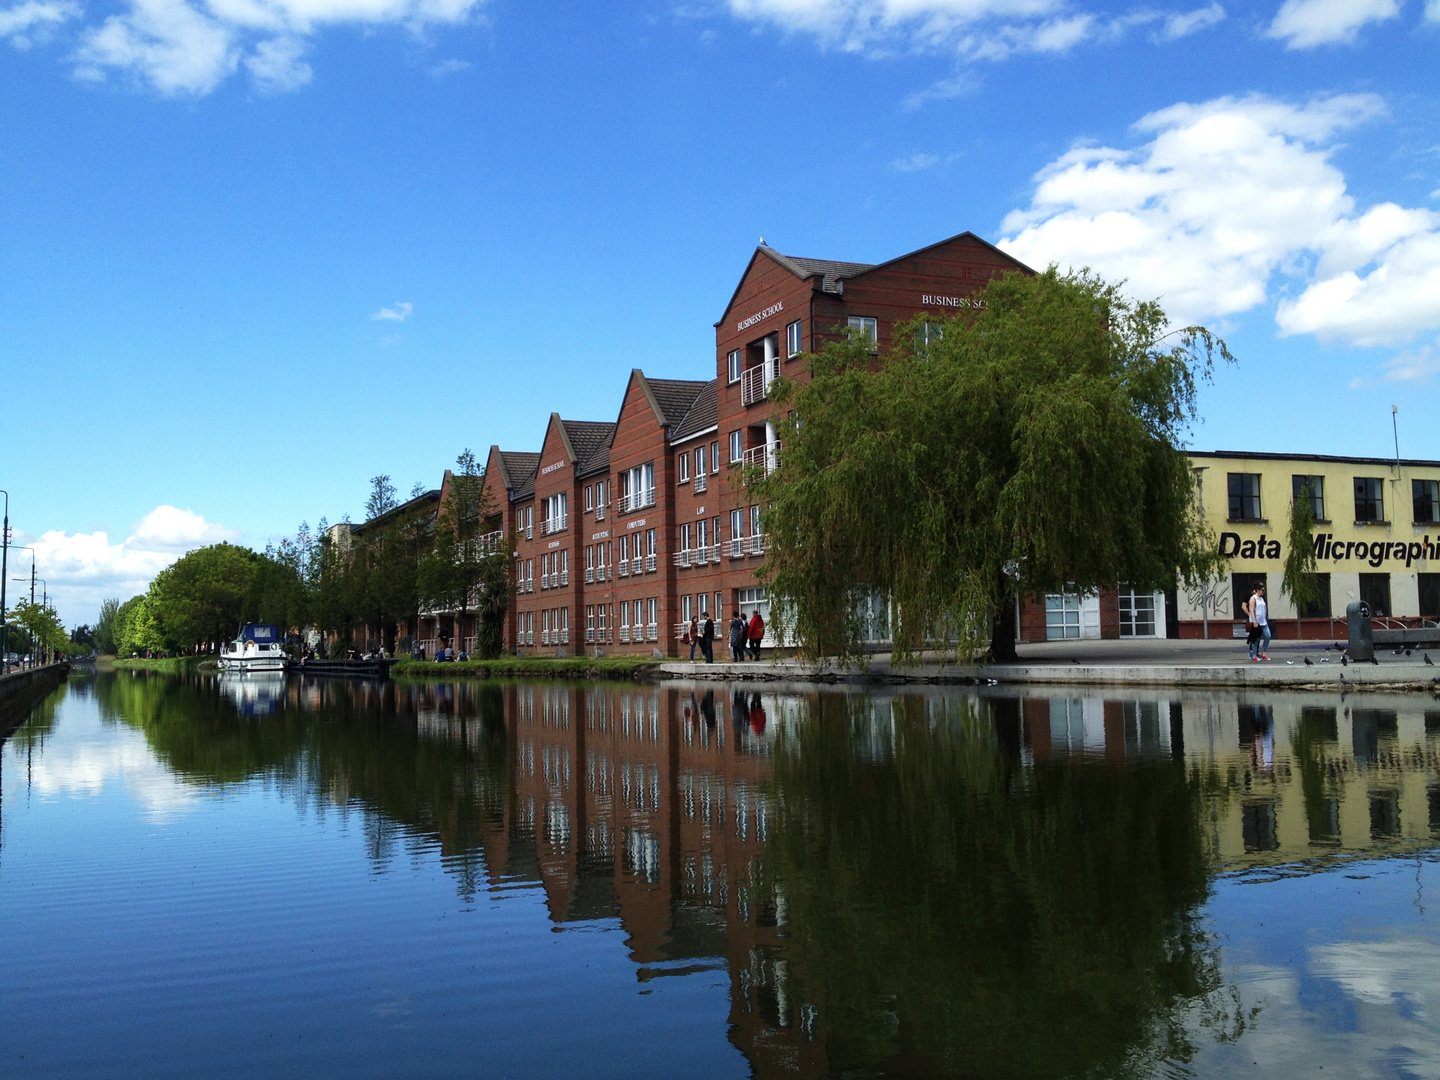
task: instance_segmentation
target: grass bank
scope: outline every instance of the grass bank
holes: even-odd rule
[[[120,669],[151,671],[175,674],[217,670],[218,664],[213,656],[189,656],[175,658],[153,659],[138,658],[128,659],[116,659],[104,666]]]
[[[634,681],[644,678],[646,671],[662,662],[649,657],[617,656],[613,657],[504,657],[493,660],[437,663],[433,661],[400,660],[390,669],[393,677],[446,678],[466,677],[471,678],[506,677],[574,679],[600,679]]]

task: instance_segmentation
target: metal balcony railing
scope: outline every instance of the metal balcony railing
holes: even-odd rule
[[[641,575],[644,571],[644,561],[643,556],[637,556],[631,559],[631,571],[632,575],[637,576]]]
[[[653,553],[645,555],[645,570],[647,573],[652,572],[656,572],[657,568],[657,555]]]
[[[767,474],[775,470],[778,466],[778,457],[783,445],[779,439],[772,444],[764,444],[749,448],[742,452],[742,463],[746,466],[763,466]]]
[[[692,564],[692,551],[688,548],[675,553],[672,558],[673,564],[679,568],[689,568]]]
[[[729,556],[732,560],[745,558],[745,538],[741,537],[735,537],[728,542],[729,552]]]
[[[585,583],[589,584],[595,582],[595,571],[593,567],[587,567],[585,571]]]
[[[560,629],[560,644],[569,644],[569,634],[568,627]]]
[[[569,581],[569,577],[568,568],[561,570],[559,577],[559,585],[568,585]]]
[[[704,493],[707,489],[707,476],[704,472],[700,472],[695,476],[694,483],[694,493]]]
[[[762,534],[758,534],[750,537],[748,542],[750,555],[755,556],[763,555],[765,552],[765,545],[766,537]]]
[[[524,530],[524,535],[527,540],[533,539],[533,526],[528,525]]]
[[[616,563],[618,576],[623,577],[629,576],[629,564],[628,560],[623,560]]]
[[[586,633],[586,644],[592,644],[595,642],[595,630],[592,628],[587,628]]]
[[[769,382],[767,365],[763,364],[742,371],[741,380],[742,405],[749,406],[765,399]]]
[[[658,641],[658,623],[649,623],[646,629],[646,639],[649,641]]]
[[[619,630],[619,641],[622,643],[630,643],[630,630],[629,626],[621,626]]]

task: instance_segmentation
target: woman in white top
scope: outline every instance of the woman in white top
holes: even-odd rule
[[[1249,620],[1256,627],[1250,638],[1250,661],[1268,661],[1268,645],[1271,639],[1270,628],[1268,624],[1268,607],[1265,595],[1266,588],[1263,582],[1256,581],[1248,607]]]

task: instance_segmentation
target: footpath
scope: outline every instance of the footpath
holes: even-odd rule
[[[1342,654],[1328,642],[1271,642],[1269,662],[1250,662],[1244,641],[1225,640],[1084,640],[1019,645],[1017,663],[978,665],[947,663],[931,656],[909,666],[893,663],[890,654],[874,654],[864,666],[844,667],[829,661],[817,663],[783,658],[735,663],[717,659],[714,664],[674,660],[656,666],[652,678],[778,681],[797,683],[1007,683],[1118,686],[1257,687],[1297,689],[1356,689],[1440,693],[1440,650],[1413,649],[1410,655],[1395,655],[1393,647],[1377,647],[1376,663],[1342,663]],[[1434,664],[1424,663],[1427,652]]]

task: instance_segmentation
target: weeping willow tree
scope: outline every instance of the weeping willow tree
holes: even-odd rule
[[[1318,566],[1313,535],[1316,518],[1314,511],[1312,487],[1309,481],[1305,481],[1292,499],[1289,520],[1282,584],[1282,591],[1296,605],[1297,639],[1301,637],[1301,620],[1306,609],[1315,605],[1320,598],[1320,589],[1317,574]]]
[[[879,592],[892,602],[891,636],[898,659],[909,659],[921,648],[954,647],[974,657],[988,645],[996,660],[1014,657],[1016,597],[1047,592],[1086,591],[1123,581],[1146,591],[1197,581],[1217,560],[1200,545],[1203,526],[1194,510],[1194,479],[1181,443],[1196,415],[1196,382],[1209,377],[1215,356],[1234,360],[1224,342],[1199,325],[1173,331],[1157,302],[1134,302],[1091,272],[1061,274],[1054,267],[1040,275],[1009,274],[988,284],[977,310],[946,320],[897,329],[895,349],[878,359],[863,338],[830,345],[811,359],[809,381],[780,379],[769,393],[788,416],[779,424],[783,448],[776,471],[746,478],[765,502],[770,549],[766,577],[780,625],[808,655],[855,656],[860,651],[862,600]]]

